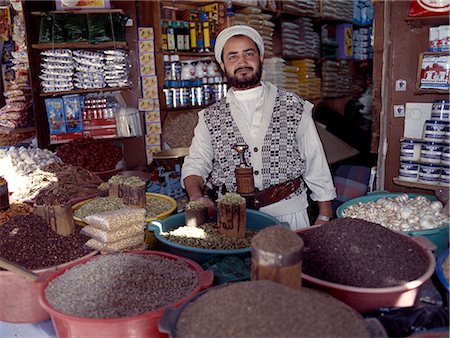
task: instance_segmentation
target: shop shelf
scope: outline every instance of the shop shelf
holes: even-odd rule
[[[106,88],[88,89],[76,89],[68,91],[53,92],[45,93],[38,94],[42,97],[59,96],[63,95],[76,94],[88,93],[99,92],[106,92],[117,91],[128,90],[132,88],[130,87],[104,87]]]
[[[127,48],[127,42],[123,41],[110,41],[112,42],[107,42],[95,44],[87,42],[74,42],[52,43],[44,43],[32,44],[32,48],[42,50],[59,48],[78,49],[96,49],[119,48]]]

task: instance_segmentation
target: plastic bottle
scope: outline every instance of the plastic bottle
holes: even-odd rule
[[[183,51],[185,50],[184,43],[184,34],[181,22],[175,22],[175,29],[176,45],[176,49],[179,51]]]
[[[162,49],[163,51],[167,51],[168,49],[167,30],[167,22],[166,22],[163,20],[161,20],[161,28],[162,36],[161,34],[162,40]]]
[[[189,27],[187,22],[183,22],[183,29],[184,45],[184,49],[185,51],[189,51],[190,47],[190,34]]]
[[[173,26],[173,22],[171,21],[168,22],[167,33],[168,49],[169,51],[173,51],[176,49],[175,36],[175,32]]]
[[[201,22],[196,22],[196,37],[197,43],[196,41],[197,47],[196,52],[202,52],[204,51],[203,28],[203,23]]]
[[[208,20],[208,17],[206,12],[201,12],[201,15],[200,15],[202,23],[203,37],[203,47],[204,47],[203,51],[206,52],[210,52],[211,47],[210,38],[210,28]]]
[[[233,7],[232,0],[227,0],[227,7],[226,11],[227,23],[227,27],[231,26],[232,15],[233,17],[234,15],[234,11]]]
[[[197,51],[197,40],[196,23],[194,22],[189,22],[190,44],[190,49],[192,52]]]
[[[173,79],[171,75],[171,63],[169,57],[169,55],[165,55],[163,56],[164,68],[164,81],[174,80]]]

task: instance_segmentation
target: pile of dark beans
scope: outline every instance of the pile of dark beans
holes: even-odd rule
[[[0,228],[0,256],[12,262],[22,266],[28,269],[39,269],[61,264],[77,259],[92,251],[92,249],[86,250],[83,246],[90,238],[81,234],[78,227],[73,235],[65,236],[61,236],[54,232],[42,217],[32,214],[27,215],[16,215],[3,224]]]
[[[422,248],[408,237],[388,229],[378,224],[362,220],[349,218],[338,218],[324,224],[320,227],[303,231],[299,233],[304,242],[303,273],[319,279],[339,284],[360,287],[376,288],[398,286],[421,277],[427,270],[429,266],[429,257]]]

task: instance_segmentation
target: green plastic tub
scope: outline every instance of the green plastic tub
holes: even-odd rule
[[[416,236],[421,236],[425,237],[434,243],[437,247],[435,253],[436,256],[449,247],[449,224],[433,229],[413,231],[407,231],[401,232],[407,235]],[[379,193],[372,193],[365,196],[355,198],[348,201],[339,206],[336,212],[338,218],[343,218],[345,209],[352,205],[359,203],[365,203],[374,202],[381,198],[387,198],[385,197],[395,198],[402,193],[393,193],[381,192]],[[414,198],[417,196],[423,196],[430,200],[434,201],[438,199],[434,196],[421,194],[412,193],[408,194],[409,198]]]
[[[153,232],[157,240],[160,242],[162,250],[178,255],[189,258],[199,263],[203,263],[216,256],[237,255],[250,255],[251,249],[250,247],[241,249],[223,250],[207,249],[191,247],[172,242],[159,234],[162,232],[175,229],[185,224],[185,216],[184,212],[173,215],[161,220],[155,220],[149,223],[147,227],[148,231]],[[280,224],[287,226],[289,224],[280,222],[274,217],[265,213],[247,208],[246,213],[246,228],[254,230],[260,230],[269,226]]]

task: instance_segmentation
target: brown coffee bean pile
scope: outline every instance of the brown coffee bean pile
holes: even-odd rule
[[[34,209],[33,207],[27,204],[18,202],[15,202],[10,204],[9,208],[0,212],[0,226],[4,224],[8,220],[16,215],[33,213]]]
[[[198,284],[198,273],[183,261],[171,259],[157,255],[131,254],[120,253],[98,256],[82,265],[78,265],[53,280],[45,290],[46,297],[51,306],[64,313],[86,318],[112,318],[138,315],[148,311],[153,311],[178,301],[191,293]]]
[[[22,266],[28,269],[37,269],[49,267],[72,261],[85,255],[93,250],[86,251],[83,246],[90,238],[80,233],[78,228],[73,235],[67,236],[63,236],[59,235],[52,230],[41,217],[33,214],[27,215],[16,215],[10,219],[0,227],[0,256],[12,262]]]
[[[45,194],[40,194],[36,196],[35,200],[35,204],[40,205],[63,205],[69,202],[72,196],[73,195],[69,192],[60,190],[62,191],[55,191],[51,193]]]
[[[429,264],[429,259],[424,250],[417,244],[407,237],[384,227],[378,224],[362,220],[349,218],[338,218],[326,223],[319,227],[300,233],[305,245],[303,260],[303,273],[319,279],[349,286],[376,288],[398,286],[421,277],[427,271]]]
[[[244,237],[240,238],[236,238],[225,235],[218,232],[217,223],[206,223],[196,227],[188,226],[181,226],[173,230],[166,232],[162,232],[159,234],[168,240],[168,241],[190,247],[217,250],[231,250],[249,248],[253,237],[257,234],[257,231],[251,230],[247,230]]]
[[[235,338],[266,337],[370,337],[362,318],[357,312],[346,305],[325,293],[307,288],[293,289],[280,284],[269,281],[253,281],[236,283],[220,288],[211,289],[188,305],[181,314],[176,325],[176,334],[177,338],[196,337],[231,337]]]

